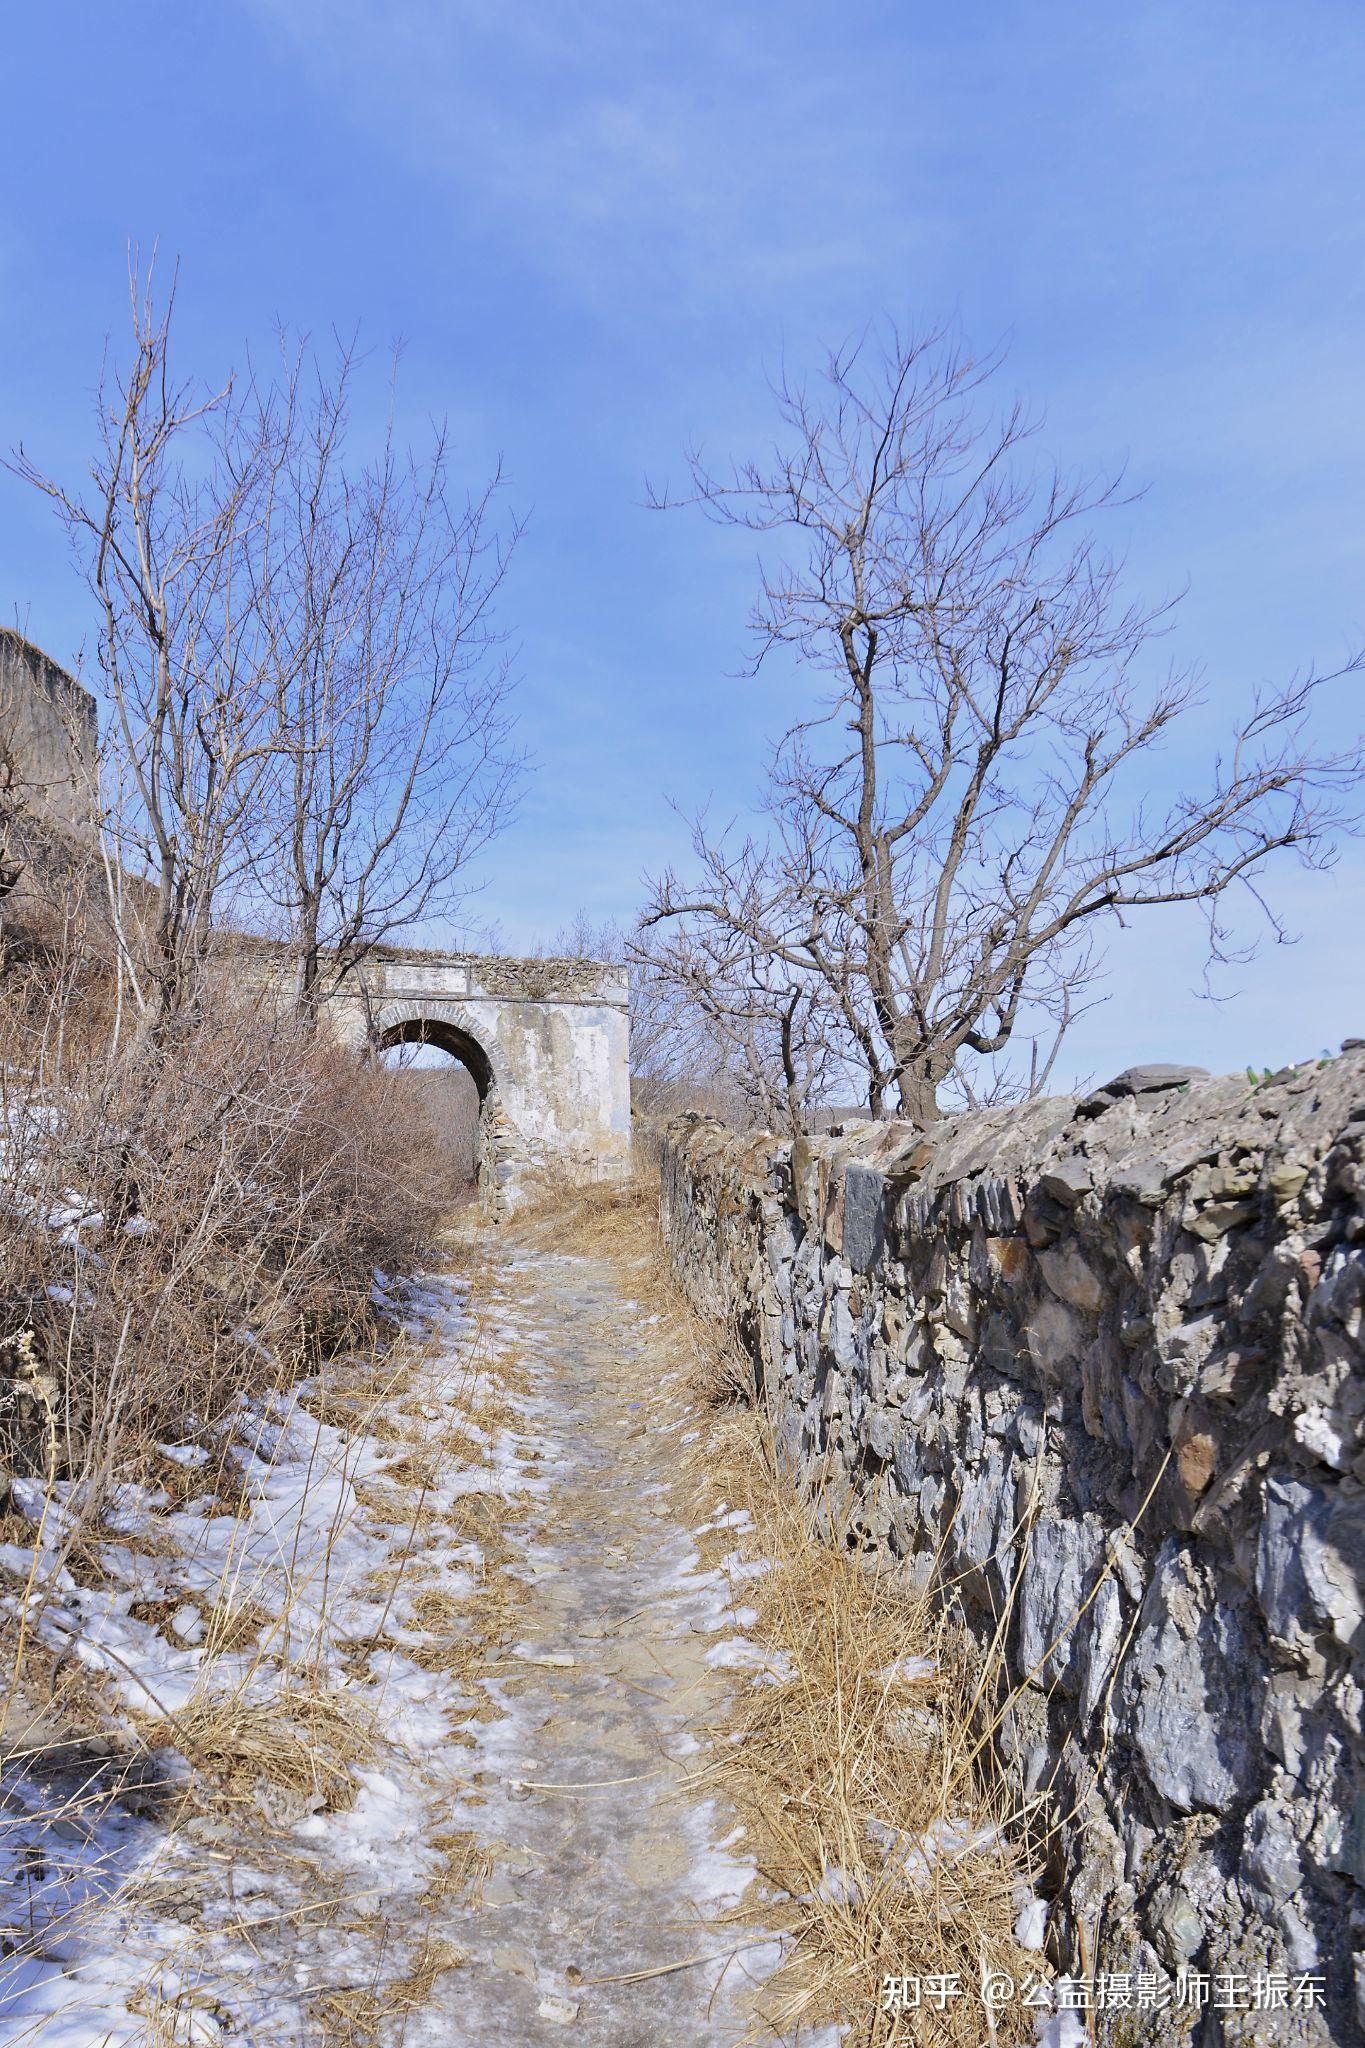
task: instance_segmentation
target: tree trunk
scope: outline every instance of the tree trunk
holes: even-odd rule
[[[296,942],[296,1016],[309,1032],[316,1028],[320,1008],[321,954],[318,938],[318,918],[316,908],[310,905],[305,908]]]
[[[921,1060],[901,1069],[897,1077],[900,1116],[922,1129],[938,1120],[937,1077],[930,1061]]]

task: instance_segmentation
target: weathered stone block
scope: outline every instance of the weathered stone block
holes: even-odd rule
[[[1033,1675],[1034,1682],[1073,1694],[1079,1689],[1085,1601],[1099,1573],[1104,1554],[1103,1536],[1092,1523],[1060,1517],[1040,1520],[1030,1536],[1019,1596],[1020,1615],[1019,1660],[1024,1672]]]
[[[843,1212],[843,1253],[855,1271],[865,1273],[881,1258],[885,1243],[884,1221],[886,1184],[881,1173],[865,1165],[853,1163],[845,1169]]]
[[[1048,1286],[1057,1297],[1088,1314],[1097,1315],[1106,1298],[1102,1282],[1075,1245],[1068,1244],[1042,1250],[1036,1254],[1037,1264]]]
[[[1169,1545],[1160,1561],[1120,1685],[1128,1734],[1152,1788],[1174,1811],[1187,1813],[1199,1808],[1217,1810],[1248,1795],[1256,1785],[1256,1735],[1266,1674],[1258,1674],[1255,1648],[1226,1589],[1220,1591],[1211,1573],[1195,1566],[1186,1550]]]

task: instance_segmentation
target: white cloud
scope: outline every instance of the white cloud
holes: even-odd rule
[[[813,279],[859,281],[901,271],[916,241],[916,227],[898,194],[895,168],[905,155],[906,120],[894,99],[868,87],[866,40],[839,36],[811,10],[775,3],[740,9],[525,0],[515,8],[434,0],[243,0],[341,112],[469,212],[462,225],[516,240],[523,258],[600,312],[629,319],[631,289],[668,289],[682,318],[739,290],[747,302]]]

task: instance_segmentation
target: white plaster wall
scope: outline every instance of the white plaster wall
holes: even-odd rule
[[[477,1038],[489,1055],[497,1075],[502,1108],[534,1160],[573,1159],[603,1177],[626,1169],[629,1160],[630,1130],[627,1018],[613,1006],[471,998],[460,1004]]]
[[[585,1178],[613,1178],[629,1172],[631,1147],[628,1021],[624,988],[607,971],[578,973],[592,988],[592,994],[490,994],[481,986],[476,964],[456,958],[411,954],[367,963],[363,973],[369,1005],[359,990],[332,999],[328,1006],[336,1033],[348,1043],[363,1043],[371,1017],[381,1031],[396,1021],[421,1016],[462,1029],[482,1046],[493,1069],[503,1198],[514,1205],[521,1176],[528,1169],[563,1162]],[[541,963],[493,962],[496,975],[514,983],[519,972],[533,978]]]

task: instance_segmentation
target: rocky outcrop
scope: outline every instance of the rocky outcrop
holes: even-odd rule
[[[1325,1980],[1324,2003],[1258,2011],[1164,2010],[1094,2014],[1101,2039],[1349,2041],[1365,2027],[1365,1589],[1365,1052],[1353,1044],[1341,1056],[1258,1083],[1175,1068],[1136,1068],[1091,1095],[949,1118],[925,1134],[885,1123],[814,1140],[739,1139],[704,1119],[674,1123],[663,1146],[664,1224],[674,1266],[699,1307],[734,1324],[751,1354],[789,1471],[855,1543],[906,1559],[1000,1656],[1006,1684],[999,1745],[1047,1838],[1055,1965],[1124,1971],[1283,1972]]]

